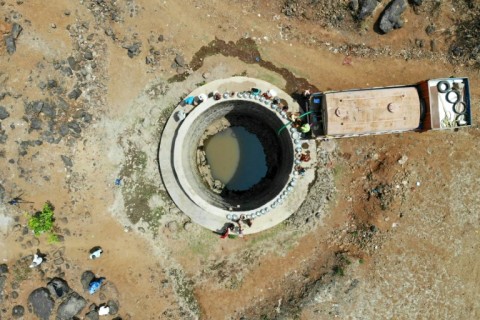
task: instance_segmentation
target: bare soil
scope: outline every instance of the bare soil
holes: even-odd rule
[[[476,319],[480,317],[479,218],[480,207],[479,188],[480,157],[478,40],[478,1],[425,0],[419,8],[410,4],[404,14],[405,27],[382,36],[373,26],[388,1],[381,1],[373,16],[359,23],[345,1],[132,1],[0,1],[0,33],[7,38],[16,22],[24,28],[16,40],[16,52],[8,55],[4,40],[0,42],[0,103],[10,115],[0,122],[0,232],[0,261],[10,268],[0,292],[0,319],[11,319],[13,305],[26,306],[29,292],[45,285],[52,276],[60,276],[87,300],[87,307],[77,315],[84,320],[89,304],[117,300],[120,306],[118,314],[104,318],[141,319],[407,319]],[[174,106],[203,82],[241,74],[266,80],[293,94],[307,88],[322,90],[410,84],[434,77],[469,76],[471,83],[473,127],[456,131],[409,133],[318,142],[316,179],[299,211],[284,223],[268,231],[241,239],[223,240],[211,232],[191,223],[174,205],[162,185],[156,157],[162,129]],[[50,244],[45,235],[36,238],[26,227],[28,216],[41,208],[47,200],[55,206],[55,233],[61,236],[59,243]],[[96,296],[83,292],[79,277],[87,269],[108,280]],[[47,261],[35,270],[27,267],[37,248],[47,254]],[[99,260],[88,260],[88,250],[98,244],[106,251]],[[28,202],[13,206],[6,202],[19,195]],[[68,96],[76,88],[82,91],[77,100]],[[37,318],[26,309],[25,319]]]

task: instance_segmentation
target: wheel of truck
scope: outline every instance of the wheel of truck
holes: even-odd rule
[[[458,102],[460,98],[460,94],[459,92],[455,90],[450,90],[452,91],[447,92],[445,97],[448,102],[452,104],[454,104]]]
[[[460,115],[465,113],[467,108],[465,102],[461,101],[456,102],[453,107],[454,112]]]
[[[425,121],[426,113],[426,108],[425,101],[422,99],[420,99],[420,123],[423,124],[424,119]]]
[[[437,83],[437,90],[441,93],[446,93],[450,88],[450,83],[447,81],[441,81]]]

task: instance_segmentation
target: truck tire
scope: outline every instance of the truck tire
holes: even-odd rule
[[[445,96],[446,99],[449,103],[454,104],[458,102],[459,102],[460,98],[460,94],[459,92],[455,90],[450,90],[452,91],[447,92]]]
[[[462,101],[458,101],[458,102],[454,104],[453,109],[454,112],[460,115],[466,113],[467,109],[466,103]]]
[[[425,119],[426,115],[426,108],[425,101],[422,99],[420,99],[420,124],[422,125]]]
[[[445,93],[449,91],[450,89],[450,83],[447,81],[441,81],[437,83],[437,90],[441,93]]]

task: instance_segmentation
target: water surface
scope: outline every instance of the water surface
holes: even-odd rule
[[[228,128],[218,133],[205,142],[205,149],[207,160],[210,166],[213,178],[221,181],[229,190],[247,190],[262,179],[266,174],[267,170],[266,159],[264,151],[260,141],[257,136],[247,131],[244,127],[237,126]]]

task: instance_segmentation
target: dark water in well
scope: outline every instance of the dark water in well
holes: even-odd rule
[[[205,144],[205,149],[207,160],[210,166],[213,178],[221,181],[229,190],[247,190],[262,179],[266,174],[267,170],[266,159],[264,151],[260,141],[257,136],[247,131],[245,128],[237,126],[228,128],[218,133],[209,139]]]

